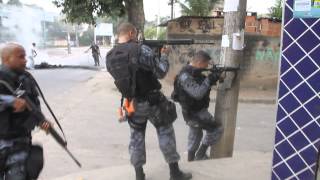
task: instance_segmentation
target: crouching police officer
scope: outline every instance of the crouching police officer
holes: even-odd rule
[[[116,86],[126,100],[125,106],[133,106],[134,112],[129,112],[130,107],[126,110],[128,121],[130,125],[131,133],[129,148],[131,164],[134,166],[137,180],[145,180],[145,175],[143,170],[143,166],[146,162],[145,136],[147,121],[149,120],[156,128],[158,137],[159,145],[166,161],[169,165],[170,171],[170,180],[187,180],[192,178],[192,174],[182,172],[178,165],[180,157],[176,149],[176,142],[174,129],[172,124],[176,118],[176,111],[174,103],[170,102],[160,91],[161,85],[158,79],[165,77],[168,71],[169,65],[168,58],[164,52],[160,58],[155,57],[152,50],[148,46],[137,43],[137,30],[131,23],[123,23],[118,28],[118,40],[119,44],[114,47],[107,55],[107,66],[108,70],[115,80]]]
[[[31,132],[37,125],[33,119],[30,112],[27,110],[28,106],[24,99],[14,96],[8,88],[24,90],[32,101],[40,107],[40,103],[38,97],[38,93],[35,87],[35,84],[25,72],[26,62],[25,58],[26,54],[24,48],[18,44],[10,43],[4,46],[1,50],[1,58],[2,64],[0,67],[0,180],[32,180],[37,178],[41,171],[43,166],[43,152],[41,146],[33,146],[31,142]],[[45,120],[41,125],[40,123],[41,128],[47,131],[51,124]]]
[[[217,81],[223,79],[221,73],[213,72],[207,76],[203,75],[203,71],[208,67],[211,58],[205,51],[198,51],[195,55],[191,63],[185,66],[177,76],[174,83],[174,91],[171,97],[181,105],[184,119],[189,127],[188,144],[188,161],[203,160],[209,158],[206,154],[208,147],[214,145],[220,137],[222,133],[222,127],[208,111],[211,87],[216,84]],[[207,132],[203,139],[203,130]]]

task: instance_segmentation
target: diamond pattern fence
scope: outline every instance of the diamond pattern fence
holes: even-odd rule
[[[305,180],[314,180],[317,172],[317,160],[320,144],[320,19],[316,18],[310,19],[293,18],[293,8],[294,0],[285,0],[285,6],[284,23],[282,41],[282,49],[278,98],[278,106],[276,128],[276,133],[274,150],[272,172],[272,180],[278,180],[287,179],[294,180],[298,179]]]

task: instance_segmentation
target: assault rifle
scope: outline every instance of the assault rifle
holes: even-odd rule
[[[44,123],[46,119],[44,115],[38,107],[31,100],[24,90],[19,90],[21,89],[14,90],[7,82],[0,80],[0,84],[4,85],[12,94],[18,98],[21,98],[25,100],[27,104],[27,108],[35,119],[31,118],[30,117],[29,121],[25,122],[24,125],[27,129],[31,129],[35,126]],[[80,168],[81,164],[69,150],[67,147],[67,143],[65,139],[61,137],[55,129],[50,125],[48,132],[55,140],[68,154]],[[37,83],[36,84],[41,95],[42,97],[43,95]],[[52,112],[50,108],[48,107],[49,111]],[[58,125],[62,131],[59,123]],[[46,102],[44,98],[42,99]]]
[[[212,41],[208,40],[203,40],[185,39],[167,40],[147,40],[143,39],[141,43],[148,46],[152,49],[153,49],[159,58],[161,55],[161,49],[166,45],[185,45],[202,44],[214,44]]]
[[[224,72],[236,72],[241,69],[238,67],[227,67],[219,65],[213,65],[213,67],[209,69],[205,69],[205,71],[209,71],[214,73],[218,73],[220,74]]]

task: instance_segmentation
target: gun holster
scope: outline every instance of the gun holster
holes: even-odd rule
[[[154,113],[154,118],[151,118],[151,122],[152,120],[155,127],[164,126],[168,125],[174,122],[177,118],[176,108],[175,104],[164,97],[160,102],[158,106],[158,110]]]
[[[26,166],[28,178],[33,179],[38,179],[39,176],[43,168],[44,162],[43,148],[39,145],[32,145],[30,148],[28,157],[26,162]]]

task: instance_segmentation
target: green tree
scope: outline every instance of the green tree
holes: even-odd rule
[[[143,30],[144,28],[145,19],[143,5],[143,0],[54,0],[55,5],[58,7],[62,7],[62,11],[66,16],[66,21],[73,23],[79,23],[77,24],[83,23],[96,24],[96,17],[121,17],[126,16],[129,22],[135,25],[138,29]]]
[[[155,39],[156,37],[157,30],[156,27],[150,26],[148,27],[146,27],[144,31],[144,35],[145,39]]]
[[[162,40],[166,39],[166,28],[160,27],[158,37],[157,34],[157,27],[153,26],[148,26],[146,27],[145,28],[144,35],[145,39],[153,39]]]
[[[9,5],[21,6],[23,4],[18,0],[10,0],[6,3]]]
[[[282,5],[283,1],[281,0],[277,0],[274,6],[270,8],[269,9],[269,17],[273,18],[282,19]]]
[[[91,44],[94,39],[94,29],[91,27],[89,27],[87,31],[83,32],[83,33],[79,38],[79,44],[82,46],[87,46],[91,45]]]
[[[53,39],[58,38],[62,39],[66,37],[67,27],[68,26],[64,23],[59,21],[56,21],[52,22],[48,22],[46,23],[47,35],[48,37],[46,38]]]
[[[166,35],[167,33],[166,28],[162,27],[159,27],[158,37],[157,34],[157,29],[159,24],[158,23],[157,19],[153,21],[146,21],[145,25],[144,34],[144,38],[147,39],[153,39],[162,40],[166,39]],[[160,17],[160,24],[161,24],[170,20],[170,16],[165,16],[167,17]]]
[[[211,12],[219,0],[185,0],[184,2],[180,1],[177,3],[179,3],[182,10],[181,11],[183,15],[192,16],[207,16],[211,14]]]

